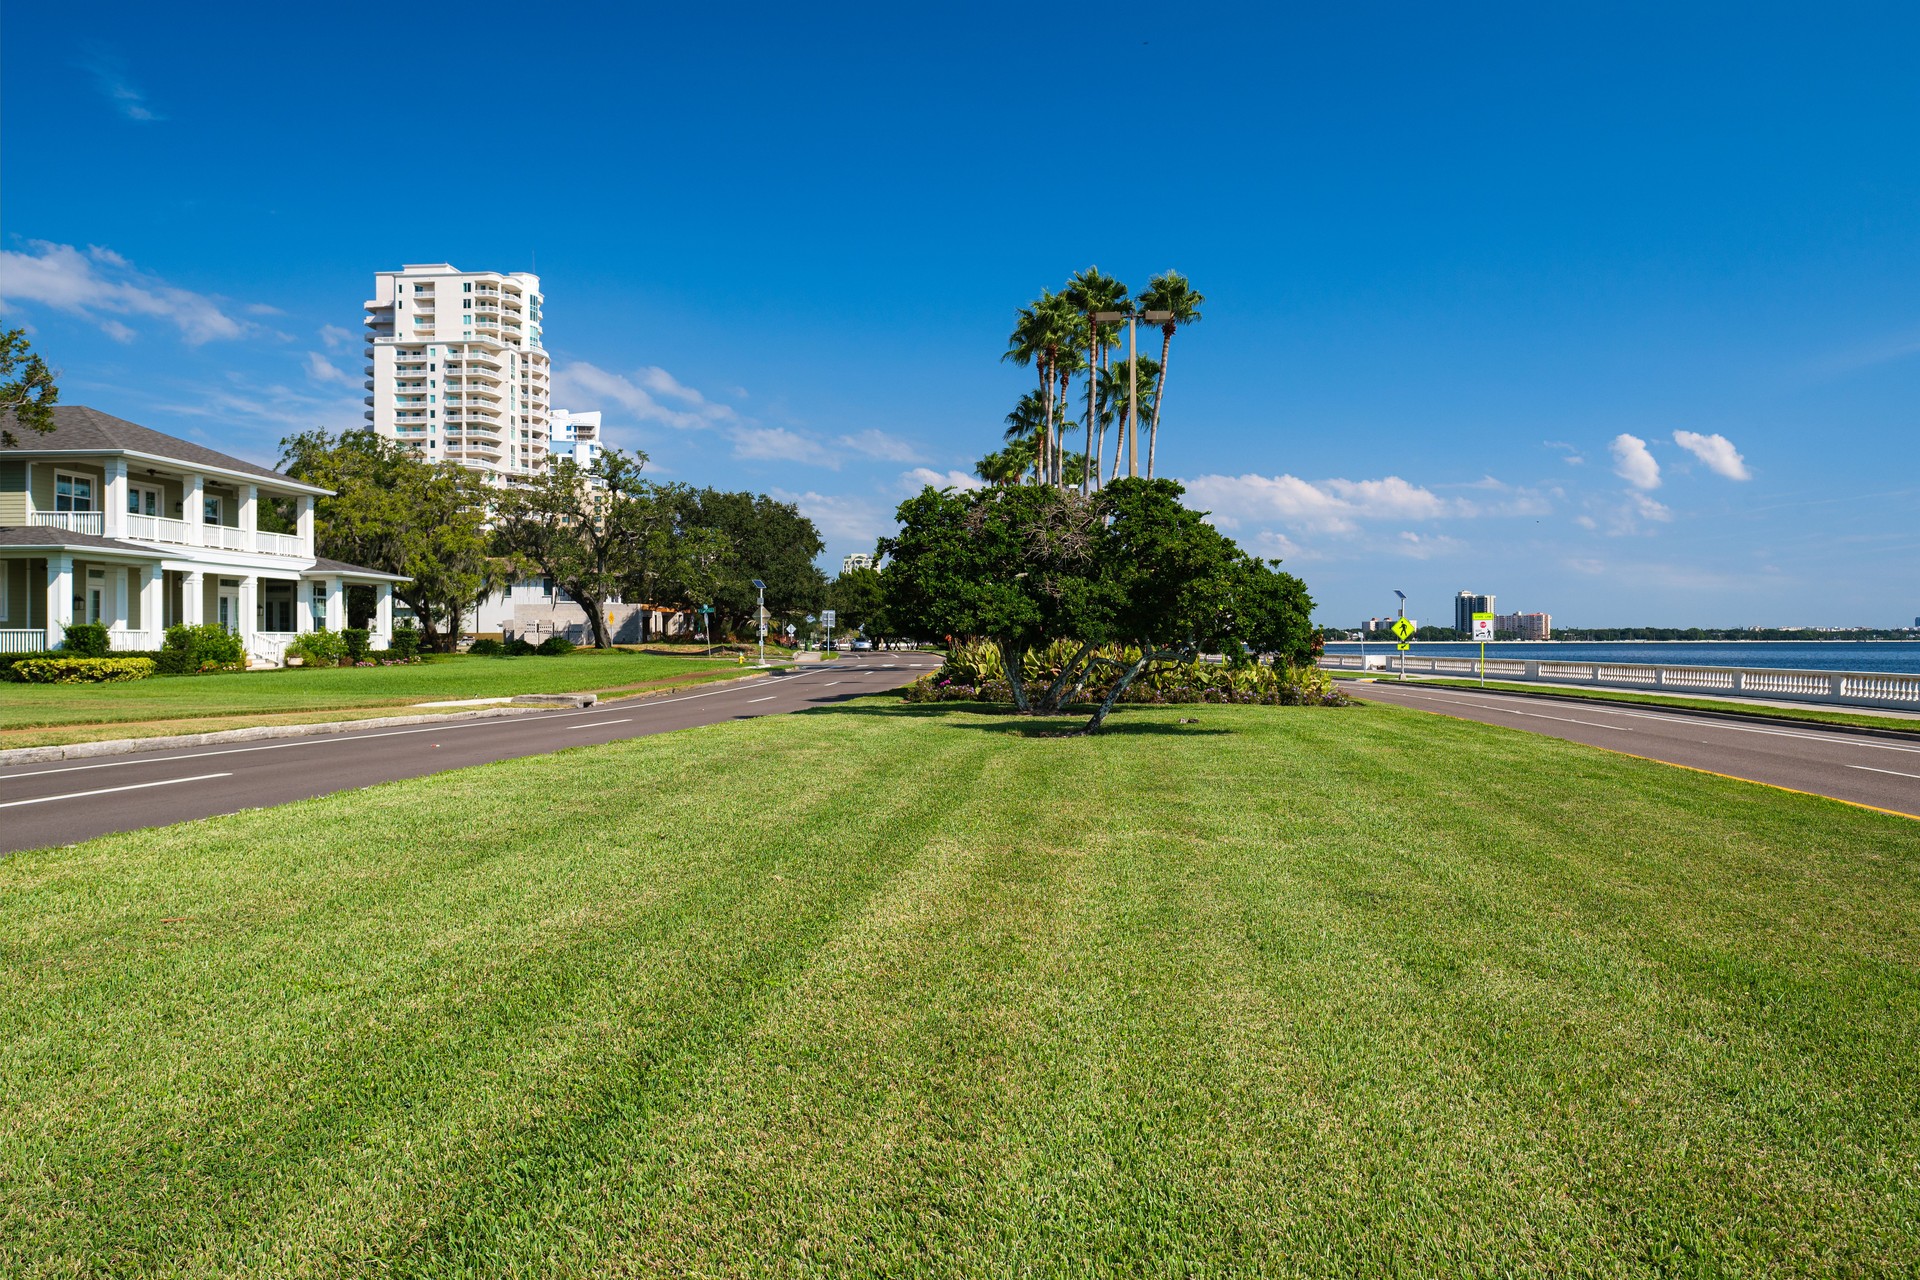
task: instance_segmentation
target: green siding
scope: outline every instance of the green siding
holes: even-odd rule
[[[27,524],[27,464],[19,459],[0,462],[0,526],[17,526]]]

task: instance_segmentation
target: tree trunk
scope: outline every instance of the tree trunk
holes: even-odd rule
[[[1003,660],[1003,668],[1010,686],[1017,711],[1023,714],[1030,714],[1031,708],[1025,689],[1022,668],[1024,652],[1007,642],[995,642]]]
[[[1096,646],[1090,643],[1084,645],[1078,653],[1064,665],[1060,674],[1042,696],[1040,703],[1035,708],[1037,712],[1049,714],[1061,710],[1065,703],[1062,698],[1062,694]],[[1075,685],[1076,693],[1080,686]]]
[[[1098,732],[1118,699],[1152,662],[1165,660],[1190,661],[1195,651],[1193,647],[1179,650],[1148,650],[1143,647],[1142,656],[1126,670],[1084,728],[1078,732],[1084,736]]]
[[[1081,490],[1084,497],[1097,486],[1098,460],[1096,456],[1094,435],[1095,423],[1095,392],[1097,377],[1097,343],[1090,338],[1089,348],[1085,453],[1086,457]],[[1097,334],[1097,328],[1089,315],[1090,334]]]
[[[1170,322],[1163,326],[1163,351],[1154,394],[1155,403],[1150,428],[1146,478],[1152,479],[1155,473],[1154,468],[1158,426],[1160,421],[1171,339],[1176,325]]]

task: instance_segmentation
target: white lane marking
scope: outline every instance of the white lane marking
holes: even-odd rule
[[[749,700],[749,704],[773,700],[773,694],[768,696]]]
[[[832,681],[834,682],[829,682],[822,687],[834,687],[843,682],[839,681]]]
[[[229,771],[213,774],[184,778],[162,780],[95,790],[0,803],[0,809],[32,805],[57,801],[91,797],[134,790],[202,781],[233,776]]]
[[[1830,744],[1920,755],[1920,747],[1858,740],[1850,735],[1809,733],[1800,731],[1721,723],[1716,722],[1712,727],[1717,730],[1793,738]],[[1697,731],[1701,726],[1697,718],[1596,706],[1589,713],[1606,714],[1645,719],[1671,724],[1685,724]],[[1500,709],[1492,700],[1484,702],[1469,698],[1446,698],[1423,692],[1420,696],[1442,701],[1451,701],[1492,710]]]
[[[1515,710],[1507,707],[1485,704],[1466,699],[1437,697],[1433,695],[1426,695],[1433,700],[1471,706],[1494,713],[1558,721],[1608,729],[1612,731],[1633,732],[1629,728],[1569,718]]]
[[[1850,768],[1908,778],[1920,779],[1920,774],[1908,773],[1885,769],[1880,769],[1858,765],[1846,765]]]
[[[14,779],[107,768],[169,763],[233,754],[241,754],[340,743],[371,741],[379,738],[492,727],[514,723],[525,723],[512,718],[488,718],[456,723],[441,723],[414,729],[400,729],[369,733],[342,732],[256,746],[222,748],[176,755],[150,756],[18,773],[0,772],[0,784]],[[754,686],[743,682],[698,693],[650,700],[645,705],[650,708],[729,693],[748,691]],[[549,721],[589,716],[627,708],[608,706],[570,712],[528,713]],[[795,673],[796,679],[812,673]]]
[[[574,731],[600,728],[609,725],[631,722],[632,717],[613,720],[603,720],[567,727]]]

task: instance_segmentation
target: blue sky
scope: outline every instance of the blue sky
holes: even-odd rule
[[[824,529],[832,562],[889,529],[892,507],[923,480],[961,481],[1031,376],[998,360],[1015,308],[1092,263],[1135,285],[1174,266],[1208,296],[1203,321],[1176,338],[1163,427],[1162,462],[1235,537],[1302,574],[1331,622],[1386,611],[1400,587],[1419,616],[1442,620],[1463,587],[1568,624],[1903,624],[1920,605],[1920,10],[1909,4],[1814,6],[512,6],[321,8],[6,3],[0,61],[0,297],[63,375],[64,397],[269,463],[291,430],[360,425],[360,319],[374,271],[421,260],[541,274],[559,407],[606,410],[616,443],[645,450],[658,477],[771,491],[798,502]]]

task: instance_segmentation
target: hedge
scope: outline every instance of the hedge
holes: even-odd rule
[[[20,660],[12,664],[11,673],[14,679],[22,682],[63,684],[141,680],[155,674],[156,666],[153,660],[142,657],[56,657]]]

